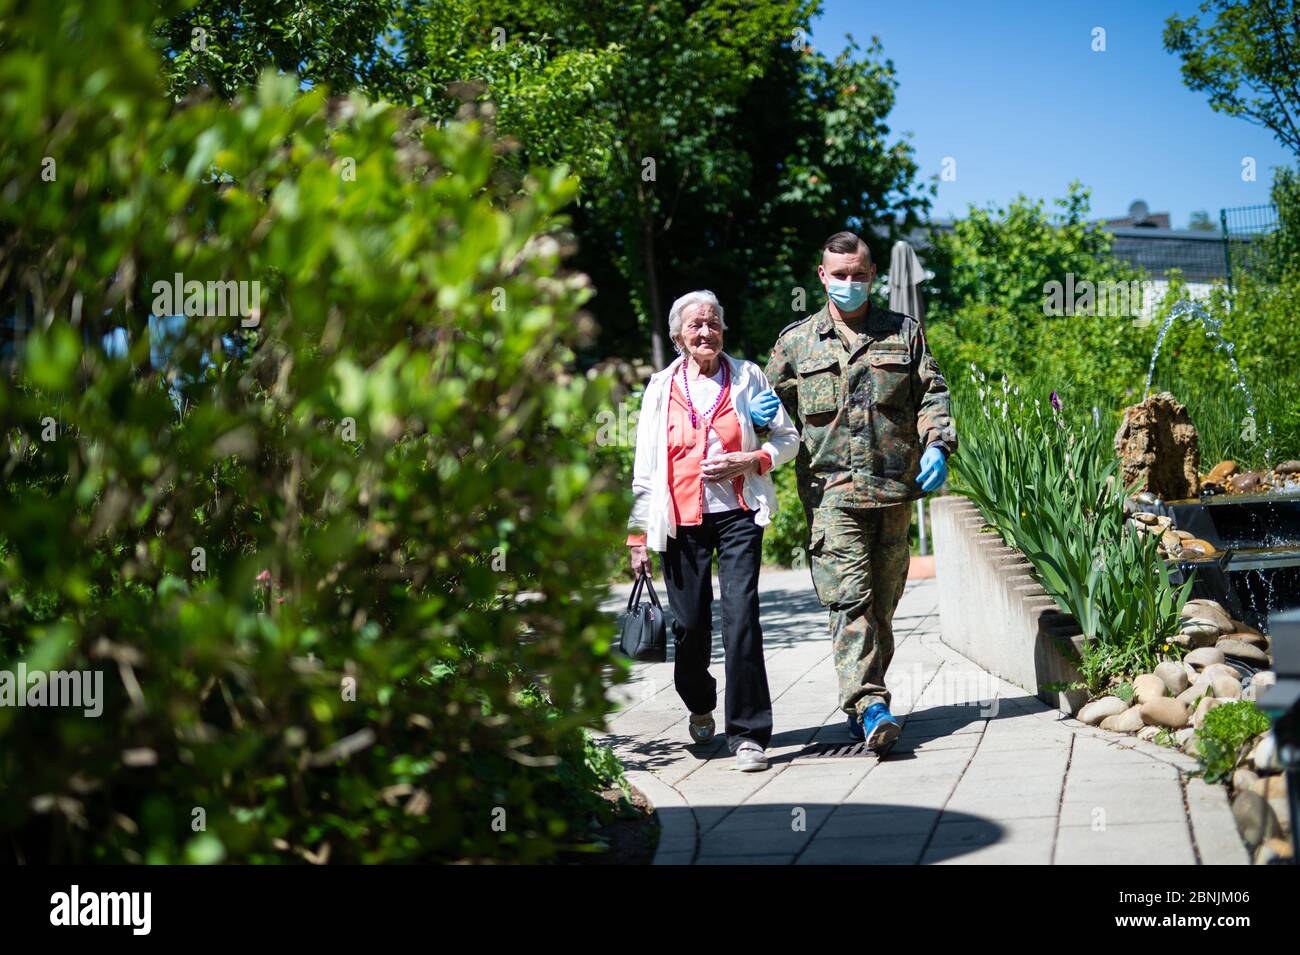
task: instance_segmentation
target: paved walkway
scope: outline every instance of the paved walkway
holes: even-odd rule
[[[1247,864],[1249,858],[1238,836],[1223,789],[1186,776],[1197,763],[1180,752],[1082,725],[979,667],[941,643],[935,580],[910,582],[895,617],[896,653],[888,677],[903,736],[883,762],[853,744],[838,710],[825,611],[816,600],[807,571],[764,571],[761,585],[765,644],[775,720],[768,772],[737,773],[722,733],[723,672],[719,622],[715,619],[714,676],[719,680],[718,737],[706,746],[688,746],[687,713],[672,685],[672,664],[635,664],[633,680],[610,690],[622,708],[610,718],[607,737],[627,766],[629,779],[656,805],[663,829],[655,864],[995,863],[1064,864]],[[608,607],[621,610],[629,588],[620,587]]]

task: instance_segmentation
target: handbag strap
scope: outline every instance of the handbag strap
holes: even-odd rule
[[[639,596],[645,582],[649,578],[643,573],[638,575],[628,599],[626,610],[629,615],[633,610],[634,606],[637,604]]]
[[[662,610],[662,606],[655,590],[650,575],[645,576],[646,589],[655,608]]]

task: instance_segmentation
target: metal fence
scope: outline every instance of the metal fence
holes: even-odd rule
[[[1269,243],[1260,240],[1276,231],[1281,226],[1277,206],[1272,203],[1221,209],[1220,216],[1225,264],[1228,285],[1233,286],[1235,276],[1259,271],[1264,267]]]

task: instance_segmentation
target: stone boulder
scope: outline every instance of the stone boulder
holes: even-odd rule
[[[1197,432],[1184,406],[1168,392],[1162,392],[1125,409],[1121,425],[1115,436],[1115,450],[1121,461],[1122,483],[1127,486],[1138,481],[1138,490],[1147,490],[1166,500],[1194,497],[1199,494],[1199,448]]]

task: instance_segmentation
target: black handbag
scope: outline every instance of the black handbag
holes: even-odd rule
[[[665,662],[667,658],[667,626],[664,612],[649,576],[642,573],[638,578],[629,597],[626,612],[620,616],[621,637],[617,648],[623,655],[633,660],[643,662]],[[644,603],[640,601],[643,585],[648,592],[650,603]]]

